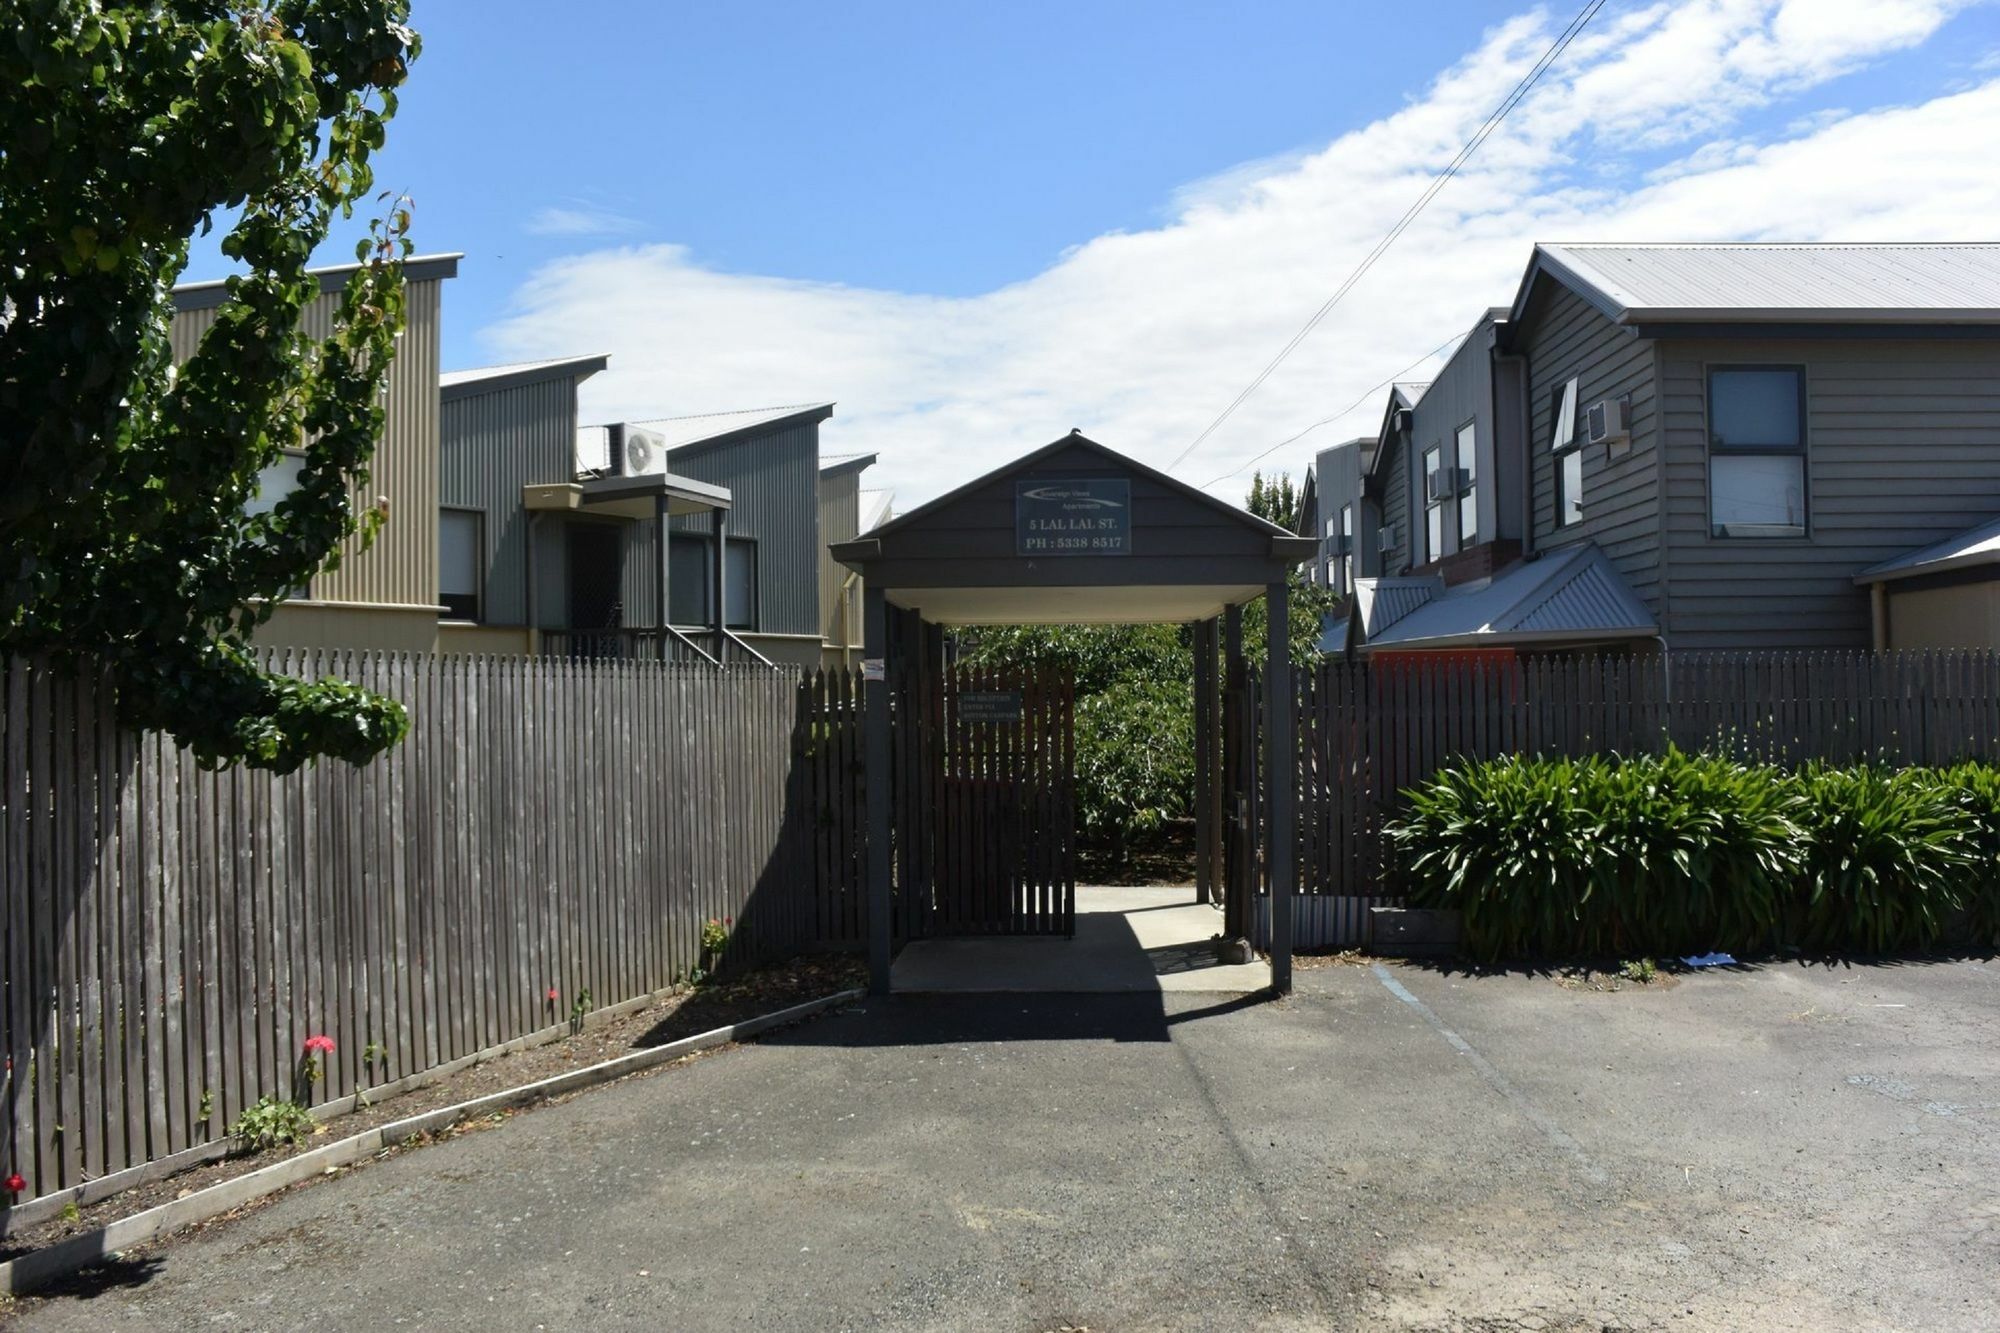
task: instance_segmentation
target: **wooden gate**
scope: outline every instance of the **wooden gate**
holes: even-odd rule
[[[906,937],[1074,934],[1075,910],[1073,681],[1055,671],[946,667],[925,673],[899,692],[898,786],[900,924]]]

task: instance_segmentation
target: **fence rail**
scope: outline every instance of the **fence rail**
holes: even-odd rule
[[[548,1029],[571,1015],[663,990],[701,964],[700,925],[710,917],[736,920],[731,961],[769,958],[859,928],[820,919],[815,855],[837,865],[847,853],[826,850],[828,786],[794,760],[801,711],[814,706],[796,677],[764,669],[631,662],[339,654],[276,656],[271,665],[297,675],[337,674],[404,701],[412,721],[406,742],[367,767],[325,762],[289,775],[204,770],[167,740],[118,728],[103,689],[23,661],[0,665],[0,1024],[9,1063],[0,1080],[0,1173],[19,1171],[29,1181],[24,1200],[210,1144],[261,1094],[288,1095],[304,1037],[324,1032],[337,1042],[313,1101],[331,1102]]]

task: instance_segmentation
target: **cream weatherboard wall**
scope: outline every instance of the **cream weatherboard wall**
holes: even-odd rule
[[[442,281],[456,273],[456,256],[414,259],[408,263],[407,318],[386,387],[384,428],[367,486],[353,491],[357,508],[387,500],[389,517],[365,551],[357,535],[342,544],[338,567],[312,578],[307,597],[286,602],[259,632],[258,642],[277,647],[431,650],[438,644],[439,373]],[[220,309],[215,284],[183,289],[170,334],[176,360],[190,357]],[[308,308],[301,327],[308,336],[324,340],[332,331],[347,268],[322,273],[322,293]]]

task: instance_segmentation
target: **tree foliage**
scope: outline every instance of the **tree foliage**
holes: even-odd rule
[[[357,513],[350,490],[364,486],[384,416],[380,398],[404,316],[401,260],[408,252],[408,211],[397,201],[356,251],[362,264],[342,294],[331,337],[315,343],[300,324],[320,285],[306,265],[336,219],[373,194],[372,158],[419,40],[407,26],[408,0],[160,0],[119,5],[84,0],[0,0],[8,37],[0,54],[0,448],[0,651],[45,653],[108,673],[126,723],[169,731],[210,765],[239,761],[283,771],[321,754],[362,762],[398,740],[407,726],[399,706],[338,681],[292,681],[257,669],[249,636],[284,596],[329,565],[341,540],[380,523],[380,507]],[[242,269],[195,354],[176,369],[169,345],[173,290],[196,232],[209,230],[218,211],[235,214],[221,248]],[[298,487],[266,512],[253,512],[260,471],[302,447]]]

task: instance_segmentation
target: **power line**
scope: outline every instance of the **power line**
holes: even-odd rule
[[[1239,474],[1246,468],[1253,466],[1278,450],[1296,442],[1312,432],[1335,422],[1363,406],[1381,390],[1402,380],[1418,367],[1453,348],[1468,335],[1456,335],[1404,368],[1368,389],[1351,404],[1336,414],[1323,418],[1269,447],[1260,453],[1204,484],[1202,489],[1206,489]]]
[[[1556,40],[1418,198],[1318,310],[1236,397],[1196,436],[1168,466],[1167,471],[1176,469],[1258,390],[1373,266],[1541,78],[1608,0],[1590,0]]]

